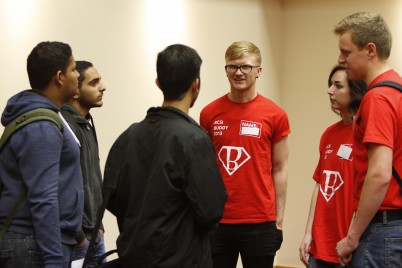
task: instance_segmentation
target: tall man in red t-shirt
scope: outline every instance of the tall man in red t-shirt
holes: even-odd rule
[[[201,126],[206,129],[214,144],[217,160],[228,194],[228,199],[225,205],[224,214],[217,230],[211,235],[213,262],[215,268],[235,268],[240,253],[244,267],[252,268],[267,267],[272,267],[275,255],[282,242],[282,224],[284,212],[286,195],[288,155],[288,145],[287,136],[290,132],[287,114],[278,106],[270,100],[257,93],[256,86],[256,81],[262,71],[260,50],[252,43],[245,41],[239,41],[229,46],[225,55],[226,64],[225,69],[230,86],[230,92],[219,98],[208,105],[201,111],[200,120]]]
[[[374,88],[368,91],[363,98],[358,112],[355,117],[354,136],[355,196],[355,215],[351,223],[347,236],[337,244],[337,251],[342,264],[349,263],[348,267],[400,267],[402,260],[402,197],[399,186],[392,176],[392,166],[402,175],[402,94],[395,89],[383,86]],[[339,45],[340,53],[338,62],[346,67],[346,71],[350,79],[365,81],[369,87],[381,81],[390,80],[402,84],[402,78],[388,64],[392,40],[390,30],[382,17],[376,14],[361,12],[346,17],[336,25],[335,32],[339,37]]]

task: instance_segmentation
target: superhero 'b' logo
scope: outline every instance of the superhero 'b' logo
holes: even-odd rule
[[[323,196],[326,200],[327,202],[333,197],[335,193],[344,183],[341,174],[337,171],[323,170],[323,175],[324,173],[326,178],[325,181],[325,185],[320,184],[320,190]]]
[[[219,152],[219,159],[229,175],[231,175],[237,170],[246,162],[251,158],[249,154],[247,152],[243,147],[227,146],[223,146]]]

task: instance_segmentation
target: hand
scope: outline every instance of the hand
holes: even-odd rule
[[[278,221],[278,218],[275,222],[276,227],[278,230],[282,230],[282,221]]]
[[[351,260],[353,251],[357,248],[358,244],[359,243],[348,236],[343,239],[337,243],[336,249],[338,254],[340,263],[342,266],[346,266]]]
[[[308,267],[309,263],[308,258],[309,260],[309,255],[308,251],[310,247],[312,239],[311,235],[306,234],[300,246],[299,251],[299,257],[303,264],[307,267]]]
[[[85,237],[77,246],[78,247],[82,248],[83,247],[85,246],[88,241]]]

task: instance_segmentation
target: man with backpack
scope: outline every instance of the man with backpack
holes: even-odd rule
[[[364,12],[360,12],[346,17],[335,26],[335,34],[339,35],[339,44],[340,54],[337,62],[345,66],[348,78],[354,80],[362,80],[367,83],[369,90],[363,98],[359,110],[355,116],[353,157],[355,173],[355,184],[354,203],[355,214],[351,222],[347,236],[337,244],[337,250],[341,264],[350,267],[400,267],[402,258],[402,200],[401,189],[392,173],[393,167],[398,174],[402,174],[402,93],[390,86],[372,86],[383,81],[392,81],[402,84],[402,77],[394,70],[388,64],[392,43],[391,33],[385,21],[380,15]]]
[[[75,68],[76,65],[69,45],[61,42],[40,42],[31,52],[27,60],[27,72],[32,89],[22,91],[9,99],[0,120],[7,130],[24,122],[27,116],[26,112],[41,108],[45,110],[40,121],[35,115],[33,121],[15,131],[11,129],[12,133],[1,148],[0,157],[0,224],[3,230],[7,229],[1,240],[0,253],[0,267],[8,267],[23,268],[40,267],[51,268],[70,267],[75,245],[85,239],[81,229],[83,202],[83,193],[79,145],[78,140],[65,121],[61,127],[49,120],[46,114],[53,113],[57,116],[60,107],[78,91],[78,74]]]

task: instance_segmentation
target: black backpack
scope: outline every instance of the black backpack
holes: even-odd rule
[[[375,84],[370,87],[369,90],[376,87],[383,87],[381,86],[391,87],[398,90],[398,91],[402,92],[402,85],[396,82],[392,81],[382,81],[380,82]],[[402,191],[402,182],[401,178],[393,165],[392,168],[392,173],[394,177],[398,183]]]

